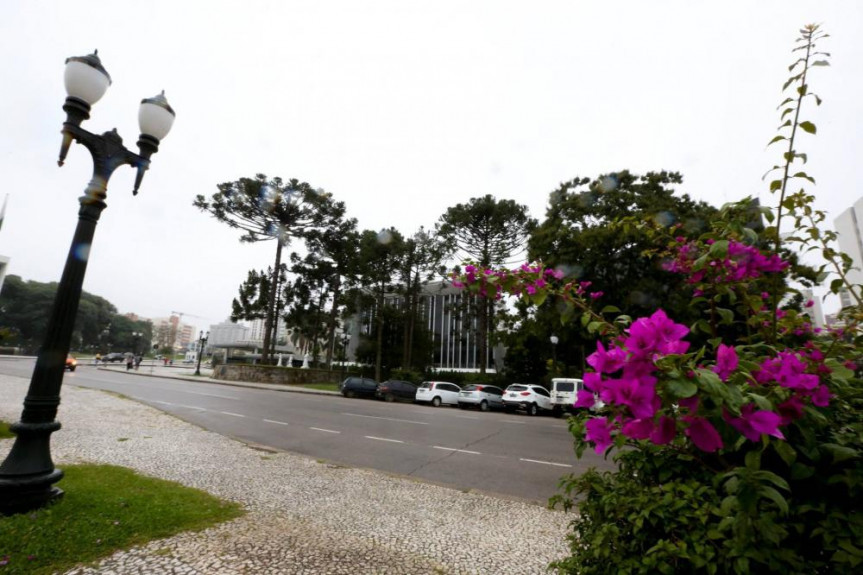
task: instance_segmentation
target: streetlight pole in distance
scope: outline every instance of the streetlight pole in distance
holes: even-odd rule
[[[559,338],[555,335],[550,335],[550,341],[552,345],[553,357],[552,371],[555,376],[556,374],[556,347],[559,342]]]
[[[175,115],[163,94],[141,101],[138,117],[141,133],[137,142],[139,153],[135,154],[124,147],[116,129],[98,136],[82,128],[81,123],[90,117],[91,106],[103,96],[112,81],[96,52],[88,56],[67,58],[64,78],[67,95],[63,108],[67,115],[62,131],[62,143],[58,164],[62,166],[73,139],[90,151],[93,162],[93,176],[80,199],[79,218],[48,322],[45,336],[24,402],[20,421],[10,426],[17,438],[0,468],[0,513],[5,514],[24,512],[41,507],[63,496],[63,491],[53,485],[63,477],[63,472],[54,467],[50,451],[50,435],[62,426],[55,419],[59,402],[65,363],[81,295],[84,276],[97,223],[106,204],[108,180],[116,168],[127,164],[138,169],[132,194],[136,196],[145,172],[149,167],[151,156],[158,151],[159,143],[170,131]]]
[[[209,336],[209,330],[205,336],[203,330],[201,330],[199,338],[199,347],[197,361],[197,365],[195,373],[196,376],[201,376],[200,367],[204,349]]]

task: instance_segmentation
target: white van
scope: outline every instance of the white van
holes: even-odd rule
[[[550,391],[552,407],[552,412],[555,417],[559,417],[566,412],[571,412],[575,409],[573,406],[577,398],[577,391],[583,390],[583,380],[576,378],[553,378]]]
[[[552,412],[556,417],[560,417],[564,412],[573,412],[575,408],[573,406],[577,398],[577,392],[584,389],[584,384],[582,379],[574,378],[553,378],[551,385],[551,394]],[[595,410],[603,408],[604,404],[594,393],[596,401],[590,410]]]

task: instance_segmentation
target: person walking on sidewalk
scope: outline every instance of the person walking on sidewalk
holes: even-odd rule
[[[132,355],[127,355],[126,358],[126,367],[127,371],[131,370],[133,366],[134,360],[134,356]]]

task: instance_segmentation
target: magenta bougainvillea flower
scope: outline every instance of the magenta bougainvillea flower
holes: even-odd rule
[[[726,381],[730,374],[737,368],[739,361],[736,350],[733,346],[727,346],[724,344],[720,344],[717,350],[717,358],[716,365],[712,368],[715,373],[717,373],[722,381]]]
[[[682,419],[689,424],[685,431],[685,433],[690,439],[696,447],[705,452],[713,452],[723,447],[723,442],[718,432],[715,428],[707,419],[700,417],[688,416]]]
[[[596,453],[602,454],[612,441],[611,434],[612,424],[605,418],[592,418],[585,423],[586,431],[585,439],[594,443]]]
[[[763,433],[784,440],[784,436],[778,428],[781,423],[782,419],[780,415],[771,411],[761,410],[757,410],[754,404],[746,404],[741,409],[741,415],[736,418],[725,412],[722,417],[732,426],[748,439],[752,441],[759,441]]]

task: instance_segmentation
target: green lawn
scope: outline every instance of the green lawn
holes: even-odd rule
[[[339,390],[339,383],[309,383],[307,384],[298,384],[296,386],[310,389],[331,391],[338,392]]]
[[[57,485],[65,491],[65,496],[55,505],[33,512],[0,518],[0,574],[46,574],[64,571],[82,562],[91,562],[122,549],[185,531],[204,529],[218,523],[238,517],[244,513],[238,504],[221,500],[201,491],[163,480],[142,476],[126,468],[102,465],[61,466],[66,475]]]
[[[16,436],[9,430],[9,423],[0,420],[0,439],[5,438],[11,438]]]

